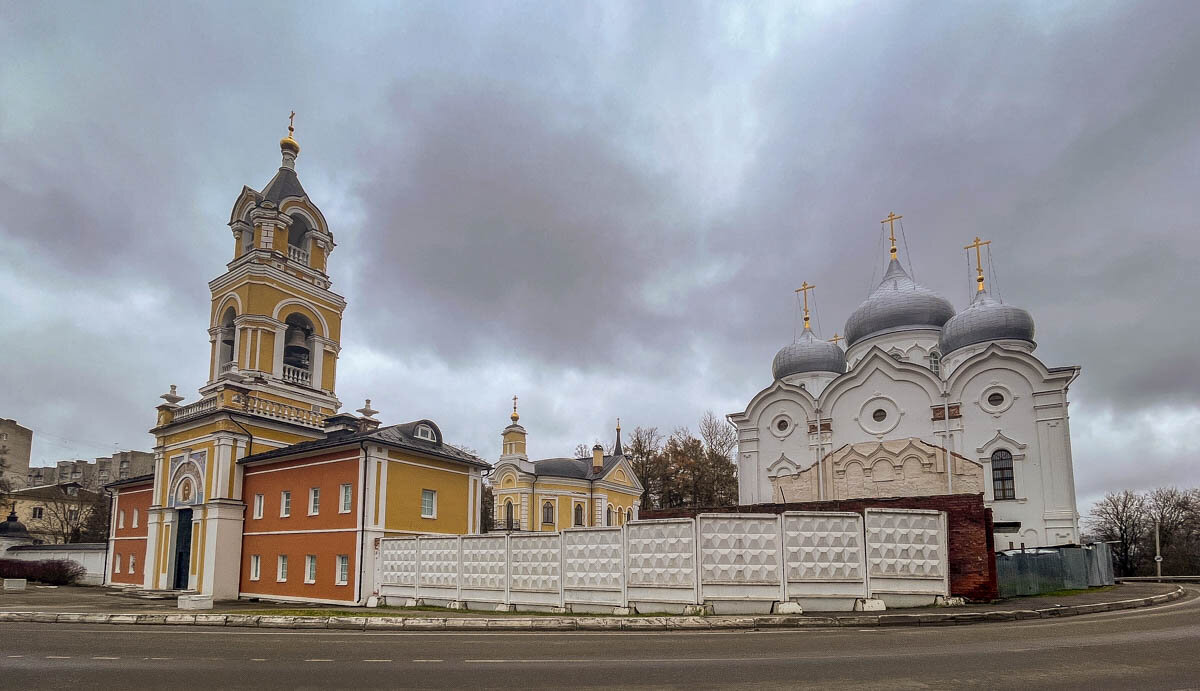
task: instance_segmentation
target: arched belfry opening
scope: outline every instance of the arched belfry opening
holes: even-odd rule
[[[236,315],[234,308],[230,306],[224,312],[221,318],[218,336],[219,360],[219,373],[224,373],[232,369],[234,362],[236,328],[234,322]]]
[[[311,385],[312,373],[314,336],[314,328],[312,322],[306,317],[298,313],[293,313],[284,320],[287,325],[285,338],[283,377],[285,381],[307,385]]]

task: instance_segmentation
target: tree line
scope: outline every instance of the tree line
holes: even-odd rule
[[[1085,521],[1085,542],[1096,540],[1109,542],[1113,551],[1116,576],[1155,576],[1155,548],[1156,524],[1162,563],[1162,575],[1200,575],[1200,487],[1185,490],[1169,487],[1143,492],[1128,490],[1109,493],[1093,507]]]
[[[678,427],[668,435],[660,432],[657,427],[635,427],[624,448],[644,489],[641,499],[641,509],[681,507],[712,507],[738,503],[737,469],[734,461],[737,445],[737,435],[734,428],[708,410],[699,421],[698,434],[693,434],[688,427]]]

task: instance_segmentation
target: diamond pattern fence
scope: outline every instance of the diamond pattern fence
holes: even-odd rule
[[[688,604],[723,603],[726,611],[759,611],[773,601],[800,600],[808,608],[852,606],[856,598],[888,596],[892,601],[948,594],[946,515],[942,512],[899,509],[866,509],[864,514],[835,512],[789,512],[781,514],[702,514],[697,518],[634,521],[621,527],[566,530],[560,533],[523,533],[453,537],[389,538],[380,541],[377,572],[379,594],[385,597],[412,597],[535,606],[634,606],[646,610],[677,608]]]

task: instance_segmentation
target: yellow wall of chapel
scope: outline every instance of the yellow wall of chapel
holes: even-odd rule
[[[386,474],[386,508],[385,529],[397,531],[463,534],[468,532],[469,479],[464,466],[390,452]],[[421,518],[422,489],[436,491],[436,518]]]

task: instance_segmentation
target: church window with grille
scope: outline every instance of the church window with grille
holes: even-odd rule
[[[935,350],[930,352],[928,357],[929,369],[935,374],[940,374],[941,354]]]
[[[513,504],[510,500],[505,503],[505,528],[508,530],[514,530],[515,528],[514,509]]]
[[[584,526],[584,508],[582,504],[576,504],[574,508],[574,525],[578,527]]]
[[[547,501],[542,504],[542,524],[554,524],[554,506],[552,502]]]
[[[607,507],[606,518],[606,526],[614,526],[614,510],[611,505]]]
[[[1011,452],[1002,449],[994,452],[991,457],[993,488],[994,500],[1015,500],[1015,488],[1013,458]]]

